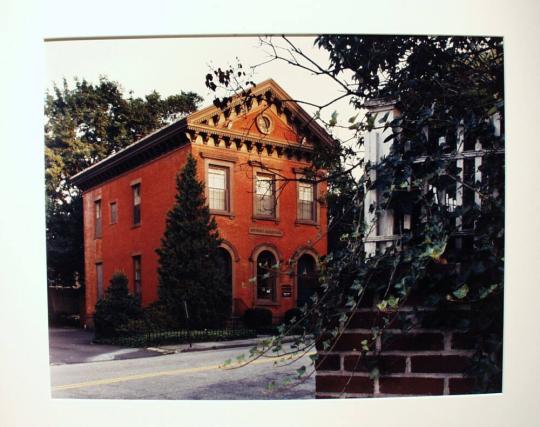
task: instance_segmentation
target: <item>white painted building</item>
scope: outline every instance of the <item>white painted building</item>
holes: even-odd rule
[[[479,169],[485,152],[478,141],[468,141],[464,139],[463,129],[458,128],[453,142],[448,141],[450,149],[446,158],[455,158],[456,164],[460,170],[458,180],[453,191],[449,192],[426,187],[422,191],[434,191],[438,202],[446,205],[450,209],[469,203],[480,205],[481,200],[478,194],[466,186],[482,180],[482,175]],[[376,189],[366,189],[366,197],[364,207],[364,219],[366,227],[365,240],[365,250],[368,256],[383,251],[399,239],[402,232],[411,229],[413,219],[411,213],[398,213],[394,210],[380,205],[380,199]],[[390,152],[393,141],[383,142],[395,131],[390,126],[385,129],[380,128],[384,125],[378,122],[384,117],[389,123],[400,113],[395,109],[393,101],[376,100],[366,104],[367,110],[375,117],[375,129],[365,134],[365,161],[372,165],[379,164]],[[472,227],[468,228],[460,216],[456,220],[456,230],[458,235],[471,235]],[[492,118],[494,129],[494,136],[500,136],[502,131],[500,116],[497,112]],[[441,145],[447,142],[445,137],[433,135],[437,139],[437,143]],[[371,169],[370,176],[371,182],[375,181],[376,171]],[[461,239],[457,239],[455,244],[462,245]],[[430,137],[426,128],[426,138]]]

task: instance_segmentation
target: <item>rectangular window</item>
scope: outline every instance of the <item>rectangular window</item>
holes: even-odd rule
[[[141,293],[141,257],[140,255],[138,256],[133,256],[133,267],[134,287],[134,291],[136,295],[140,295]]]
[[[140,224],[141,220],[141,188],[140,184],[136,184],[132,186],[133,196],[133,225],[137,225]]]
[[[256,178],[256,210],[255,208],[256,215],[259,215],[271,217],[275,217],[275,207],[276,203],[275,192],[275,180],[273,175],[268,175],[258,174]]]
[[[98,300],[99,299],[103,298],[103,264],[101,263],[97,263],[95,264],[96,272],[96,284]]]
[[[316,220],[315,211],[315,184],[308,182],[298,182],[298,190],[297,213],[297,217],[299,220],[314,221]]]
[[[101,200],[96,200],[95,203],[94,207],[95,213],[95,238],[101,238],[102,236],[102,217]]]
[[[117,202],[113,202],[111,203],[110,204],[110,223],[112,224],[116,224],[117,222],[118,211],[117,210]]]
[[[208,201],[210,210],[228,212],[230,209],[230,204],[229,173],[228,168],[211,165],[208,168]]]

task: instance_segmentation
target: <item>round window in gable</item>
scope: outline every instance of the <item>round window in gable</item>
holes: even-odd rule
[[[273,122],[270,117],[264,114],[262,114],[257,117],[256,122],[257,127],[260,132],[264,134],[268,134],[272,131],[273,127]]]

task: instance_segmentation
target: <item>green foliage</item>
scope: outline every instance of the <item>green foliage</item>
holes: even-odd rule
[[[144,316],[145,328],[152,330],[165,330],[173,328],[175,322],[171,317],[168,311],[166,306],[163,302],[158,300],[148,306],[144,310]]]
[[[217,250],[221,242],[215,220],[210,214],[205,201],[203,184],[197,180],[196,169],[196,161],[190,153],[185,167],[177,177],[177,193],[174,207],[167,213],[166,228],[160,247],[156,252],[159,256],[159,300],[165,307],[168,314],[176,325],[190,325],[194,327],[219,327],[231,313],[231,291],[224,276],[224,271],[217,255]],[[186,317],[184,302],[186,302],[189,318]]]
[[[82,283],[84,268],[83,222],[82,196],[80,194],[76,194],[69,203],[57,204],[51,198],[46,198],[47,247],[47,278],[50,285],[74,286],[76,280]]]
[[[45,147],[46,181],[48,282],[72,287],[76,276],[82,283],[84,274],[83,255],[82,205],[80,192],[70,184],[69,178],[84,169],[127,146],[143,136],[171,122],[175,117],[193,112],[202,98],[192,92],[183,92],[163,99],[157,92],[152,92],[143,99],[125,95],[117,83],[102,76],[97,84],[76,80],[71,89],[65,79],[62,87],[54,87],[52,93],[47,93],[45,101]]]
[[[47,191],[57,199],[64,200],[70,189],[67,179],[105,157],[125,147],[158,128],[171,122],[178,114],[185,115],[195,110],[197,105],[202,99],[193,92],[170,96],[164,99],[155,91],[144,98],[134,98],[131,93],[126,99],[120,87],[116,82],[101,77],[98,84],[75,80],[74,88],[70,89],[65,79],[62,88],[54,87],[53,94],[48,93],[46,97],[45,114],[47,119],[45,127],[45,141],[46,175]]]
[[[124,273],[116,272],[111,279],[109,287],[105,290],[105,295],[103,299],[98,300],[95,307],[94,322],[96,338],[105,337],[117,337],[130,321],[141,318],[142,312],[139,299],[128,292],[128,280]]]
[[[269,329],[272,325],[272,313],[269,309],[261,308],[253,308],[245,311],[243,316],[243,320],[245,325],[248,329],[265,330]]]
[[[302,315],[302,311],[298,308],[294,308],[287,310],[284,315],[283,322],[286,325],[299,321]]]

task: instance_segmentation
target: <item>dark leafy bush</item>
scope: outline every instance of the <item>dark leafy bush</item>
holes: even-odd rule
[[[116,335],[125,336],[130,336],[147,332],[145,331],[151,330],[148,325],[144,318],[139,318],[135,319],[129,319],[124,323],[116,328]]]
[[[246,327],[250,329],[262,330],[271,328],[272,324],[272,313],[269,309],[261,308],[254,308],[246,310],[243,316],[243,320]]]
[[[290,325],[292,320],[298,321],[301,318],[302,314],[301,310],[298,308],[293,308],[291,309],[286,311],[284,315],[283,322],[286,325]]]
[[[177,344],[203,342],[222,341],[253,338],[257,336],[256,331],[247,329],[193,330],[184,330],[147,331],[143,333],[124,334],[114,337],[102,337],[94,339],[96,343],[132,347],[146,347],[158,345]],[[134,326],[138,321],[133,321],[131,322]]]
[[[174,327],[175,323],[168,312],[166,305],[159,301],[156,301],[144,309],[144,319],[148,330],[163,330],[170,329]]]
[[[302,324],[301,320],[303,316],[302,311],[298,308],[293,308],[286,311],[284,315],[281,328],[282,328],[285,335],[289,335],[302,334]]]
[[[94,318],[95,332],[96,338],[103,337],[113,337],[121,334],[131,320],[141,319],[142,313],[139,298],[128,293],[128,278],[122,273],[115,273],[111,279],[109,287],[106,289],[104,298],[99,300],[96,305]]]

